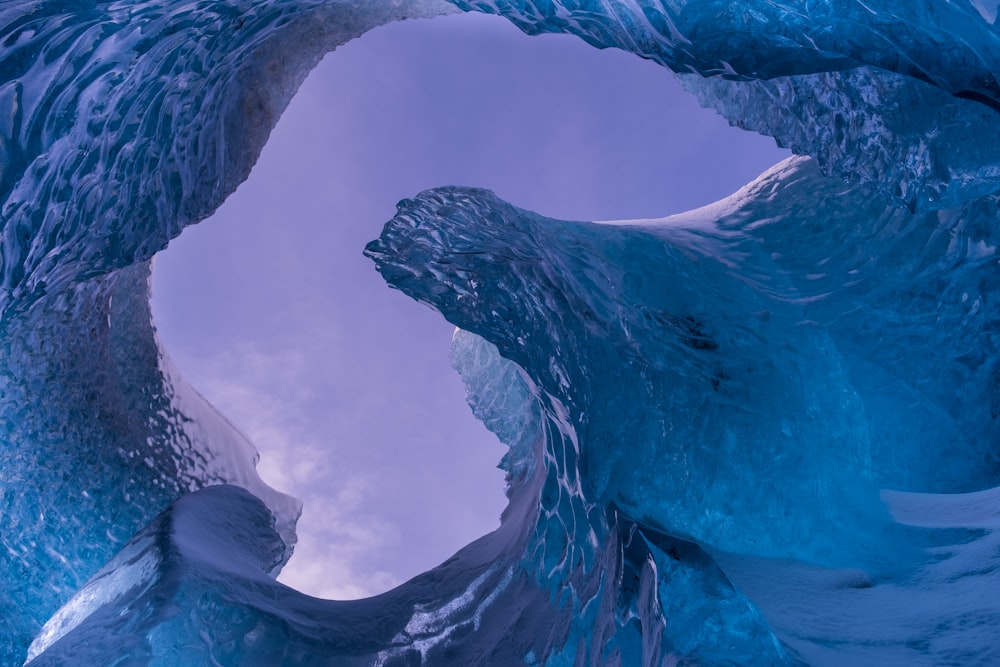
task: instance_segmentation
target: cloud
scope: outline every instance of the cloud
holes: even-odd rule
[[[302,408],[315,398],[316,388],[308,380],[319,356],[317,336],[298,335],[292,344],[271,351],[251,342],[241,342],[218,354],[187,355],[176,361],[190,382],[252,441],[261,453],[258,472],[269,485],[303,499],[304,507],[298,530],[298,542],[294,556],[278,580],[312,596],[347,600],[376,594],[400,583],[400,576],[391,572],[370,567],[375,555],[394,546],[398,533],[390,522],[373,515],[370,508],[377,507],[377,483],[371,474],[351,472],[350,466],[337,466],[338,453],[334,444],[318,437],[316,420]]]

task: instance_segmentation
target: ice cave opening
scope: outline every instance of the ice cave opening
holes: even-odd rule
[[[651,216],[694,208],[724,196],[789,154],[768,138],[729,127],[721,117],[701,109],[664,69],[615,50],[598,51],[569,36],[528,37],[497,16],[465,14],[384,25],[332,52],[307,79],[274,129],[252,174],[211,218],[187,230],[155,259],[153,303],[157,332],[184,376],[250,438],[261,452],[260,473],[269,484],[304,501],[296,552],[279,579],[308,594],[331,599],[351,599],[379,593],[437,565],[473,539],[494,529],[504,505],[502,472],[495,468],[505,449],[468,411],[460,379],[447,363],[452,325],[384,284],[360,251],[390,217],[393,202],[440,183],[486,186],[518,204],[570,220]]]
[[[1000,143],[995,142],[1000,38],[994,2],[860,0],[795,2],[486,0],[240,0],[74,3],[9,0],[0,12],[0,193],[3,229],[0,251],[0,664],[292,665],[661,665],[1000,665],[1000,521],[997,517],[1000,415]],[[156,337],[150,303],[150,259],[188,226],[205,219],[247,178],[278,118],[310,70],[335,47],[330,67],[344,67],[337,89],[311,96],[308,84],[278,131],[304,134],[282,167],[265,156],[245,196],[254,210],[236,215],[235,238],[179,264],[187,285],[157,291],[182,295],[184,320],[234,335],[193,349],[222,351],[186,365],[240,405],[224,409],[259,440],[291,446],[264,452],[264,470],[322,478],[325,502],[298,488],[329,532],[323,560],[298,571],[330,597],[358,597],[393,585],[392,563],[409,562],[459,522],[431,503],[465,482],[477,488],[444,506],[465,512],[491,483],[473,483],[457,464],[476,449],[451,425],[463,392],[447,398],[431,372],[403,370],[429,351],[393,293],[362,277],[363,258],[338,259],[333,247],[362,251],[386,283],[460,327],[449,352],[475,414],[506,444],[507,502],[499,525],[436,566],[378,595],[351,600],[317,599],[273,579],[290,557],[301,503],[260,480],[255,447],[187,382]],[[778,157],[758,159],[768,140],[733,132],[676,89],[666,72],[624,54],[571,45],[571,67],[549,69],[567,40],[539,36],[505,52],[499,23],[468,17],[391,26],[339,49],[377,25],[462,11],[501,14],[526,34],[572,33],[594,48],[618,48],[674,71],[683,88],[735,125],[772,137],[796,153],[714,204]],[[415,394],[448,408],[429,447],[399,422]],[[384,502],[430,518],[386,527],[371,511]],[[221,217],[184,236],[194,246],[228,226]],[[250,329],[281,343],[280,353],[258,354]],[[290,219],[314,219],[298,247]],[[254,398],[239,376],[255,375],[267,396]],[[248,289],[210,303],[211,287]],[[388,319],[367,323],[383,296]],[[317,154],[337,155],[339,167],[314,162]],[[363,469],[387,459],[402,471]],[[758,162],[728,181],[724,169]],[[422,570],[445,556],[428,552]],[[226,312],[242,302],[252,315]]]

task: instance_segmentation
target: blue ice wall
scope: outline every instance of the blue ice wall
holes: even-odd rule
[[[0,545],[0,566],[4,573],[0,589],[0,664],[19,664],[28,643],[41,626],[138,529],[178,496],[207,484],[227,482],[249,487],[273,509],[290,554],[299,503],[265,486],[253,471],[256,454],[251,444],[195,392],[187,386],[158,349],[148,305],[149,263],[143,262],[109,275],[80,282],[58,293],[45,295],[25,310],[4,318],[0,363],[0,415],[3,437],[0,453]]]
[[[276,119],[303,77],[326,51],[374,26],[404,16],[433,14],[429,4],[408,3],[406,7],[300,2],[7,2],[0,4],[0,414],[0,542],[0,665],[21,664],[29,643],[47,619],[137,531],[186,491],[221,482],[243,485],[268,503],[290,553],[299,503],[268,488],[256,477],[254,447],[179,377],[155,339],[148,302],[148,260],[185,226],[204,218],[245,178]]]
[[[958,210],[914,215],[888,205],[864,185],[847,190],[841,181],[821,176],[812,162],[798,159],[780,165],[744,190],[712,207],[659,221],[604,224],[553,222],[509,206],[485,191],[443,188],[407,202],[369,251],[390,283],[437,308],[457,325],[488,338],[562,404],[578,438],[584,489],[640,520],[728,551],[835,565],[859,564],[863,552],[897,544],[878,493],[883,488],[934,493],[974,491],[997,483],[997,456],[990,437],[997,416],[981,407],[996,401],[992,315],[983,310],[993,284],[995,238],[988,224],[997,202],[977,201]],[[760,523],[754,530],[745,525],[759,512]],[[934,248],[934,260],[913,251]],[[714,508],[717,499],[733,509]]]
[[[997,352],[998,146],[992,131],[998,111],[996,3],[976,0],[845,1],[361,2],[203,0],[199,2],[6,2],[0,9],[0,225],[0,664],[197,664],[988,665],[1000,663],[997,505],[1000,368]],[[298,504],[259,482],[252,446],[178,377],[156,340],[148,309],[148,259],[182,228],[207,216],[245,178],[275,120],[310,67],[329,50],[383,22],[460,10],[499,12],[530,33],[572,32],[598,47],[619,47],[675,70],[693,94],[740,126],[771,135],[798,153],[721,203],[666,219],[601,223],[549,220],[500,200],[487,190],[445,187],[409,198],[366,252],[390,285],[435,308],[460,328],[451,354],[475,413],[507,444],[508,506],[500,527],[433,570],[379,597],[349,603],[311,599],[272,580],[292,549]]]

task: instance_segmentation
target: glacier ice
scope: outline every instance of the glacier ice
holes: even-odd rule
[[[1000,663],[998,529],[1000,366],[997,350],[1000,146],[991,133],[999,109],[997,3],[966,0],[740,0],[522,0],[91,2],[13,0],[0,6],[0,212],[0,341],[0,543],[0,664],[623,664],[775,664],[986,665]],[[245,178],[278,115],[303,77],[325,52],[381,23],[462,10],[500,13],[529,33],[570,32],[598,47],[619,47],[675,70],[688,89],[735,124],[767,134],[799,153],[716,205],[662,219],[598,223],[551,220],[504,202],[487,190],[442,186],[407,199],[366,252],[390,285],[433,307],[459,328],[451,352],[474,412],[507,446],[508,506],[498,530],[469,545],[444,564],[379,597],[349,602],[311,599],[272,579],[292,550],[298,503],[258,480],[253,447],[177,375],[155,337],[148,306],[149,259],[185,226],[202,220]]]
[[[208,215],[246,176],[277,117],[303,77],[324,53],[370,28],[405,15],[423,16],[451,10],[434,2],[371,5],[367,3],[123,2],[68,3],[14,0],[0,5],[0,110],[0,207],[3,231],[0,252],[0,328],[2,335],[0,410],[4,432],[0,466],[0,665],[20,665],[30,642],[47,619],[134,534],[182,494],[210,484],[233,483],[249,489],[268,504],[289,549],[293,546],[298,502],[269,489],[256,477],[253,447],[178,376],[156,341],[148,305],[148,259],[184,227]]]

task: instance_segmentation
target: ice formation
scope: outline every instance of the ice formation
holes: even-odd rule
[[[0,198],[2,204],[0,408],[4,435],[0,455],[0,665],[623,664],[991,665],[1000,662],[999,363],[997,351],[1000,149],[991,132],[1000,105],[998,3],[984,0],[740,0],[473,1],[229,0],[78,3],[12,0],[0,6]],[[155,339],[148,308],[148,260],[185,226],[205,218],[246,176],[274,122],[309,68],[334,47],[381,23],[462,10],[500,13],[528,32],[572,32],[596,46],[623,48],[677,71],[687,88],[734,123],[772,136],[799,154],[713,206],[664,219],[602,223],[557,221],[519,209],[484,190],[444,187],[407,199],[367,252],[390,285],[435,308],[458,327],[451,360],[468,387],[471,409],[507,444],[508,504],[501,526],[436,568],[383,595],[350,603],[309,598],[272,579],[291,552],[298,505],[256,478],[252,446],[178,377]]]

